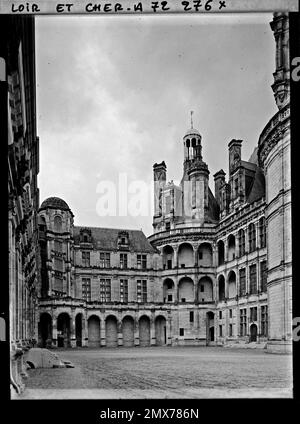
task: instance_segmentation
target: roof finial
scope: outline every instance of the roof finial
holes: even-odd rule
[[[193,115],[194,111],[189,112],[191,113],[191,129],[193,129]]]

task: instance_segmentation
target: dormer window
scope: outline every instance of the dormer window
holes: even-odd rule
[[[118,234],[118,246],[122,248],[122,247],[125,248],[129,246],[129,236],[128,232],[124,231],[120,231]]]
[[[91,234],[91,230],[87,228],[84,228],[80,230],[80,243],[91,243],[91,238],[92,240]]]

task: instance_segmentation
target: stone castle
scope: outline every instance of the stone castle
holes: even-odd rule
[[[214,196],[209,187],[209,169],[202,156],[202,136],[192,125],[183,138],[184,153],[183,176],[179,186],[167,181],[165,161],[154,165],[154,201],[153,234],[147,239],[142,232],[123,229],[93,228],[74,226],[72,211],[64,200],[55,197],[44,200],[39,210],[40,279],[38,288],[39,298],[39,317],[36,330],[40,346],[94,346],[204,345],[254,342],[268,345],[269,349],[283,351],[291,349],[291,237],[289,102],[288,18],[283,14],[275,14],[271,27],[274,32],[277,46],[275,81],[272,87],[279,110],[266,126],[261,135],[257,146],[248,161],[242,160],[242,140],[231,140],[229,144],[229,172],[227,182],[222,169],[214,175],[215,191]]]
[[[10,341],[11,385],[16,392],[22,391],[23,355],[30,347],[37,344],[42,347],[94,347],[172,345],[227,345],[253,342],[274,352],[290,352],[292,348],[291,172],[290,165],[289,19],[287,13],[275,13],[271,25],[276,44],[276,64],[272,88],[278,109],[261,132],[257,145],[248,161],[242,159],[242,140],[231,139],[228,146],[229,164],[228,177],[222,169],[214,175],[214,195],[209,188],[209,169],[202,156],[202,138],[200,132],[191,126],[183,137],[183,176],[179,185],[167,181],[165,161],[154,165],[154,203],[153,234],[148,238],[139,230],[75,227],[73,213],[65,201],[56,197],[47,198],[40,206],[37,179],[39,171],[39,141],[36,128],[35,52],[34,17],[1,17],[5,28],[4,48],[0,53],[0,77],[1,101],[7,114],[9,214],[8,218],[9,260],[9,308],[1,309],[1,325],[9,318],[10,328],[1,332]]]

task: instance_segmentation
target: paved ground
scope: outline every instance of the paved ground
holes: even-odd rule
[[[60,358],[72,361],[75,365],[75,369],[37,369],[28,371],[29,376],[26,383],[26,389],[20,399],[45,399],[104,398],[108,399],[169,398],[192,398],[281,397],[292,397],[292,374],[291,365],[292,357],[288,355],[269,354],[262,350],[228,349],[213,347],[150,347],[152,348],[83,349],[56,350]]]

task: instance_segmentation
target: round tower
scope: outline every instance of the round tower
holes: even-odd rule
[[[39,240],[41,264],[40,285],[40,292],[39,294],[41,298],[56,296],[61,297],[66,297],[71,296],[71,247],[73,231],[73,214],[68,205],[64,200],[56,197],[50,197],[43,202],[39,210]]]

